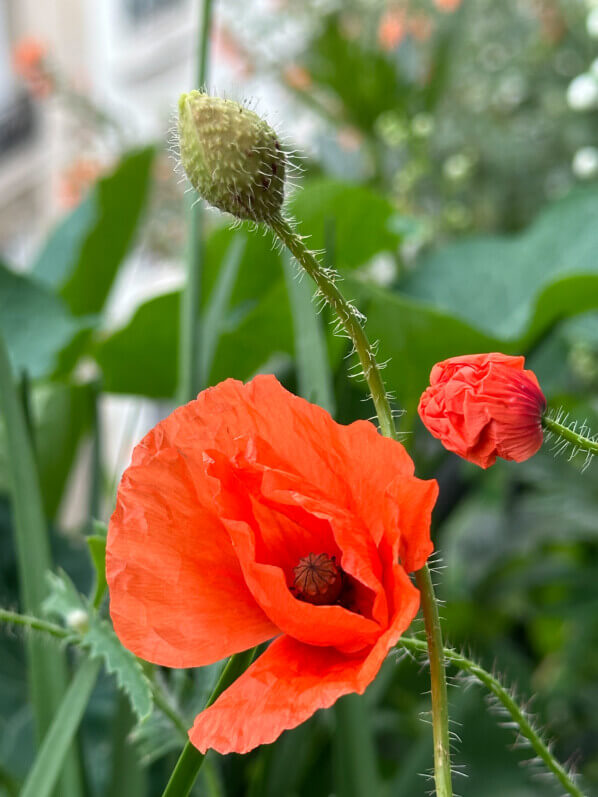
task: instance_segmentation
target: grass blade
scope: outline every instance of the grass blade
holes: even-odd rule
[[[292,314],[295,342],[295,353],[299,393],[305,398],[328,410],[332,415],[335,411],[335,404],[325,338],[320,318],[317,314],[313,301],[314,285],[297,273],[289,255],[285,252],[283,257],[285,276]]]
[[[64,760],[68,752],[92,693],[101,665],[97,660],[86,659],[79,667],[45,737],[33,766],[28,775],[20,797],[50,797]]]
[[[203,389],[208,386],[208,381],[219,339],[237,277],[246,244],[246,237],[237,235],[233,240],[229,247],[208,304],[203,316],[201,327],[202,332],[199,345],[200,354],[199,359],[200,381],[200,388]]]
[[[8,451],[11,465],[12,508],[14,517],[15,543],[18,565],[22,607],[25,612],[39,614],[47,591],[45,575],[51,567],[50,550],[39,482],[32,446],[22,406],[19,399],[6,345],[0,335],[0,411],[4,419]],[[67,670],[64,652],[48,648],[47,642],[31,636],[27,641],[28,677],[38,743],[43,739],[61,702],[67,683]],[[77,760],[73,749],[65,761],[65,768],[60,784],[60,797],[70,797],[81,793],[81,783]]]

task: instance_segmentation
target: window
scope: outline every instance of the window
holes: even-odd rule
[[[182,5],[182,0],[122,0],[125,12],[130,21],[135,24],[141,23],[149,19],[156,14],[164,10]]]

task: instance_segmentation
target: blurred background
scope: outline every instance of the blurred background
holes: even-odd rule
[[[448,639],[517,685],[560,757],[581,772],[587,794],[598,794],[598,466],[573,452],[545,448],[523,466],[500,463],[484,474],[446,452],[422,428],[414,411],[434,362],[458,354],[494,350],[527,355],[553,407],[598,430],[598,1],[586,0],[223,0],[215,3],[208,85],[215,92],[254,104],[284,136],[304,171],[289,195],[289,210],[344,277],[344,289],[368,317],[368,331],[379,343],[404,438],[421,477],[438,477],[441,489],[433,530],[444,568],[437,575]],[[177,404],[180,296],[188,239],[186,184],[176,170],[175,111],[178,94],[194,87],[199,13],[197,0],[0,0],[0,326],[30,419],[55,567],[63,567],[81,591],[88,590],[92,572],[85,546],[91,517],[108,521],[119,477],[140,437]],[[211,211],[204,214],[199,371],[203,388],[230,376],[246,380],[261,370],[275,373],[287,387],[328,408],[342,423],[373,415],[362,384],[354,379],[345,340],[333,336],[326,310],[314,320],[310,285],[294,280],[292,265],[263,235],[229,228],[227,219]],[[159,795],[182,742],[158,709],[140,726],[112,677],[101,675],[77,739],[87,795]],[[196,793],[218,796],[357,795],[344,775],[340,717],[331,709],[251,756],[209,757]],[[429,706],[421,663],[392,656],[366,695],[365,747],[373,752],[379,794],[424,795],[430,787],[431,732],[420,716]],[[540,797],[561,794],[487,704],[478,687],[451,689],[456,761],[467,775],[456,786],[461,795]],[[22,635],[6,632],[0,638],[0,794],[17,795],[35,753]],[[10,496],[10,460],[0,422],[0,606],[21,608]],[[218,670],[180,672],[152,672],[189,724]]]

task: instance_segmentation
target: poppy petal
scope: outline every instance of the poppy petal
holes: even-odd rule
[[[124,475],[119,488],[116,509],[110,521],[106,565],[111,601],[111,615],[116,632],[125,646],[144,659],[162,665],[176,667],[200,666],[214,662],[276,636],[280,632],[268,619],[249,591],[226,530],[213,512],[210,495],[202,485],[197,468],[176,445],[170,445],[180,425],[193,410],[189,404],[157,426],[136,449],[133,462]]]
[[[376,675],[386,655],[416,614],[419,604],[419,594],[404,573],[394,594],[400,600],[392,625],[367,653],[349,656],[329,647],[316,647],[304,644],[285,635],[276,639],[262,655],[208,708],[198,715],[189,735],[192,742],[202,753],[211,748],[223,754],[234,752],[245,753],[260,745],[271,743],[285,730],[296,727],[319,709],[329,707],[343,695],[356,692],[362,694]]]

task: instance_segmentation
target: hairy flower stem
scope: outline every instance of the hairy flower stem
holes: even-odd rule
[[[346,332],[352,341],[370,390],[382,432],[385,436],[397,439],[397,433],[381,374],[373,349],[362,326],[355,309],[345,298],[338,288],[329,271],[323,268],[315,256],[305,245],[301,236],[294,231],[287,220],[280,217],[270,220],[269,225],[275,234],[287,247],[300,265],[315,282],[320,292],[339,318]]]
[[[574,782],[570,775],[552,754],[549,748],[530,722],[524,711],[496,676],[487,671],[475,662],[450,648],[444,648],[443,654],[446,661],[461,670],[471,675],[488,688],[491,693],[497,698],[516,724],[521,735],[527,739],[536,754],[553,774],[571,797],[584,797],[583,793]],[[397,644],[412,653],[426,653],[427,649],[426,641],[403,636]]]
[[[424,619],[430,668],[430,673],[433,710],[432,722],[433,726],[436,791],[439,796],[452,795],[448,703],[444,653],[439,613],[429,568],[426,566],[415,573],[416,582],[421,594],[421,603]]]
[[[189,742],[188,740],[180,756],[164,791],[162,797],[186,797],[188,796],[206,757]],[[221,675],[205,707],[209,707],[250,665],[255,655],[255,648],[231,657]]]
[[[288,221],[279,216],[267,222],[273,232],[290,251],[300,265],[316,283],[319,291],[338,316],[358,355],[375,407],[382,433],[389,438],[397,439],[397,433],[391,409],[375,354],[356,311],[339,290],[330,271],[323,268],[316,257],[305,245],[302,237],[295,232]],[[438,797],[452,797],[452,790],[448,720],[448,704],[442,634],[434,590],[428,566],[426,564],[416,575],[417,584],[420,591],[426,631],[430,664],[434,746],[434,762],[436,793]]]
[[[186,278],[181,295],[179,341],[179,368],[177,395],[179,403],[183,404],[195,398],[200,388],[199,379],[199,317],[203,252],[202,215],[202,206],[190,199],[188,213],[188,231],[186,265]],[[199,47],[198,52],[197,81],[201,89],[206,83],[209,45],[213,6],[213,0],[203,0]]]
[[[574,427],[570,427],[545,414],[542,419],[542,424],[544,428],[551,432],[557,437],[572,444],[575,448],[593,455],[598,455],[598,440],[586,435],[577,432]]]

